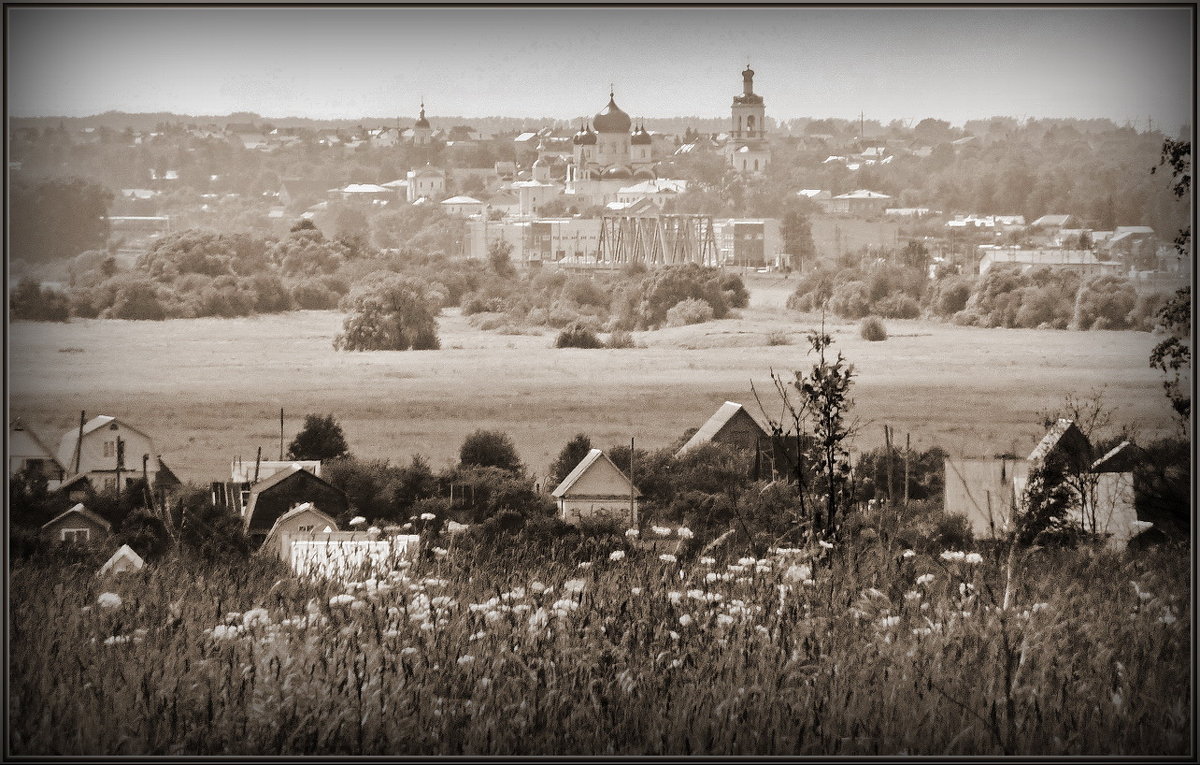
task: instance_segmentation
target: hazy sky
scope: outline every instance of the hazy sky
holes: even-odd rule
[[[740,70],[750,61],[770,118],[866,116],[884,121],[935,116],[956,123],[987,116],[1150,118],[1170,133],[1192,118],[1194,89],[1191,12],[1189,8],[494,8],[44,8],[8,9],[7,68],[9,111],[12,116],[83,116],[109,110],[209,114],[251,111],[270,117],[411,117],[424,94],[429,115],[578,117],[603,108],[612,81],[619,104],[633,116],[728,116],[731,96],[741,90]]]

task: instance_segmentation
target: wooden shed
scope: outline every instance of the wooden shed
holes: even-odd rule
[[[56,541],[79,544],[93,544],[107,539],[112,533],[111,524],[101,516],[85,508],[83,504],[79,503],[55,517],[41,527],[42,534]]]
[[[778,477],[782,480],[795,480],[795,475],[799,467],[794,439],[773,436],[770,429],[740,403],[726,401],[674,455],[678,458],[705,444],[713,443],[728,446],[752,456],[753,461],[750,467],[750,476],[755,479],[771,480]]]
[[[334,518],[319,510],[310,503],[306,502],[293,508],[277,518],[260,548],[260,552],[275,554],[285,562],[290,560],[290,550],[287,541],[289,535],[320,532],[327,527],[336,532],[338,526]]]
[[[280,517],[298,505],[310,503],[327,516],[335,517],[349,510],[349,501],[344,492],[300,466],[293,466],[251,486],[245,513],[245,531],[253,542],[262,542]]]

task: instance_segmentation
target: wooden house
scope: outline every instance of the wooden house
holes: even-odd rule
[[[76,428],[67,431],[60,440],[57,459],[69,474],[63,481],[60,489],[67,491],[70,498],[79,499],[86,495],[85,481],[95,491],[123,491],[144,477],[159,498],[180,488],[181,482],[161,460],[152,438],[141,430],[115,417],[100,415]]]
[[[42,535],[55,541],[76,544],[94,544],[107,539],[112,533],[111,524],[98,514],[86,509],[80,502],[44,524],[41,528]]]
[[[310,503],[326,515],[335,517],[348,511],[350,502],[344,492],[302,467],[293,466],[253,485],[246,505],[244,521],[246,533],[254,543],[264,541],[277,520],[290,510],[301,504]]]
[[[738,402],[726,401],[695,433],[674,455],[678,458],[705,444],[714,443],[731,447],[752,457],[753,461],[749,469],[751,478],[765,480],[787,477],[792,481],[799,466],[796,456],[796,446],[785,437],[774,437],[768,427]]]
[[[8,474],[10,478],[19,472],[27,471],[45,478],[49,489],[57,489],[65,476],[65,470],[53,452],[34,431],[25,426],[21,419],[17,418],[10,423],[8,446]]]
[[[338,526],[336,520],[331,516],[317,509],[308,501],[289,510],[277,518],[267,535],[259,552],[275,554],[285,562],[290,560],[290,546],[287,542],[290,535],[320,532],[327,528],[337,532]]]
[[[552,493],[557,501],[560,518],[570,524],[586,519],[614,518],[633,527],[637,521],[638,500],[641,494],[622,471],[600,449],[592,449],[588,454],[564,479]]]

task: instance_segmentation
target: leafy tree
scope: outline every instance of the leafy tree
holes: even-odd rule
[[[495,467],[519,475],[524,473],[524,466],[519,458],[514,444],[509,436],[501,431],[480,429],[467,436],[460,449],[460,465],[464,467]]]
[[[1150,365],[1161,370],[1168,377],[1163,383],[1166,394],[1182,428],[1186,430],[1190,424],[1191,404],[1190,394],[1191,358],[1190,340],[1192,319],[1191,310],[1191,286],[1180,289],[1161,309],[1157,316],[1159,324],[1169,335],[1152,349]],[[1190,168],[1191,142],[1164,139],[1159,167],[1165,164],[1171,166],[1173,181],[1172,191],[1176,197],[1182,198],[1190,194]],[[1182,228],[1175,240],[1176,250],[1186,255],[1190,242],[1191,225]]]
[[[816,247],[812,236],[811,223],[807,214],[799,205],[791,205],[784,214],[781,226],[781,234],[785,249],[792,257],[792,261],[799,270],[805,270],[806,266],[814,261],[816,254]]]
[[[434,312],[422,282],[412,278],[389,274],[377,279],[368,277],[363,285],[354,289],[349,296],[350,315],[344,320],[343,332],[334,339],[334,349],[357,351],[370,350],[426,350],[440,348]]]
[[[548,477],[548,483],[556,486],[561,483],[570,472],[585,458],[592,448],[591,440],[585,433],[579,433],[565,445],[552,465]]]
[[[342,427],[332,414],[327,415],[307,414],[303,427],[290,444],[287,453],[288,459],[301,460],[330,460],[349,457],[349,451]]]
[[[179,548],[208,561],[226,561],[247,558],[252,550],[239,517],[213,504],[209,490],[198,487],[190,487],[179,495],[177,503],[180,519]]]
[[[68,296],[60,291],[42,287],[37,282],[23,280],[10,294],[10,312],[13,320],[46,321],[67,322],[70,316],[70,304]]]
[[[172,544],[170,534],[163,520],[148,509],[139,508],[130,512],[120,524],[116,542],[120,544],[127,544],[145,560],[151,562],[159,558],[169,550]]]
[[[1075,500],[1074,494],[1066,479],[1066,467],[1056,454],[1052,454],[1031,468],[1020,504],[1022,511],[1017,521],[1016,542],[1023,545],[1071,544],[1079,538],[1079,528],[1070,522],[1068,515]]]
[[[491,243],[488,250],[488,259],[493,272],[498,276],[505,279],[513,277],[516,272],[511,259],[513,248],[512,244],[505,240],[499,239]]]
[[[844,416],[853,403],[848,395],[854,373],[853,364],[847,364],[841,352],[831,361],[825,353],[834,340],[822,327],[822,331],[810,331],[807,336],[812,350],[817,354],[817,360],[806,377],[797,372],[795,383],[811,414],[815,441],[815,469],[819,491],[824,495],[825,505],[824,528],[829,531],[836,530],[839,506],[848,503],[850,463],[846,441],[852,434]]]

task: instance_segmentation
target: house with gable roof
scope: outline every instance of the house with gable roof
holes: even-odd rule
[[[293,464],[290,468],[278,472],[251,486],[244,514],[244,528],[251,541],[261,543],[266,539],[277,520],[299,505],[309,503],[329,517],[336,517],[349,511],[349,500],[344,492],[301,466]]]
[[[795,446],[787,444],[785,438],[775,437],[770,428],[741,404],[727,400],[691,437],[674,455],[678,458],[705,444],[714,443],[726,445],[753,457],[751,477],[757,480],[766,480],[774,477],[793,476],[797,465]]]
[[[28,471],[44,477],[47,481],[48,488],[53,489],[58,487],[65,475],[65,470],[53,452],[36,433],[25,425],[19,417],[10,422],[8,446],[8,474],[10,478],[21,471]]]
[[[289,540],[292,534],[311,534],[321,532],[327,528],[334,532],[339,528],[336,520],[331,516],[319,510],[311,502],[305,502],[289,510],[275,520],[265,538],[259,552],[276,555],[283,561],[289,561],[291,556]]]
[[[583,520],[610,518],[632,525],[636,524],[639,500],[642,494],[620,468],[600,449],[592,449],[551,493],[558,503],[559,517],[566,522],[576,524]]]
[[[111,523],[96,513],[87,509],[82,503],[78,503],[41,526],[41,535],[54,541],[75,544],[93,544],[107,539],[112,533]]]
[[[113,416],[99,415],[78,428],[72,428],[62,435],[56,457],[68,474],[60,486],[73,500],[86,495],[86,484],[96,491],[109,491],[124,490],[145,475],[152,490],[158,495],[175,491],[182,484],[157,453],[153,439],[143,431]]]

